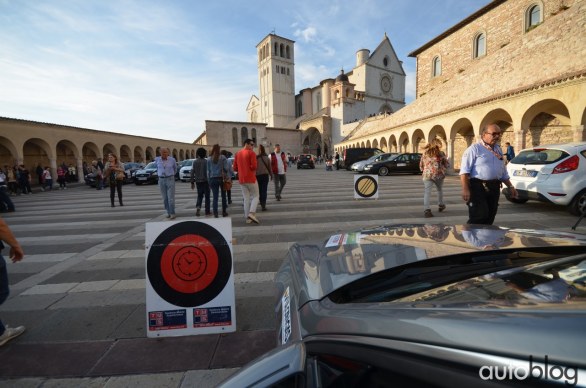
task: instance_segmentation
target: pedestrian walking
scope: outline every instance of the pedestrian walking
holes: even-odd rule
[[[515,157],[515,153],[514,148],[509,142],[506,142],[505,145],[506,146],[505,153],[506,164],[507,164]]]
[[[192,191],[197,186],[196,216],[200,217],[201,213],[202,201],[204,204],[205,216],[211,216],[210,205],[210,188],[207,175],[207,151],[201,147],[196,150],[196,157],[192,163],[191,178],[191,187]]]
[[[257,159],[253,150],[254,146],[254,142],[250,139],[245,139],[243,148],[236,153],[234,160],[234,171],[238,173],[238,177],[244,200],[244,214],[247,223],[260,223],[256,215],[256,210],[259,200],[259,190],[256,178],[257,163]]]
[[[18,182],[21,189],[21,193],[24,194],[32,194],[32,190],[30,184],[30,179],[31,179],[29,171],[25,166],[24,164],[23,164],[19,166],[18,171]]]
[[[268,193],[268,186],[269,180],[273,180],[273,176],[271,166],[271,161],[268,156],[263,145],[259,145],[259,150],[256,156],[257,160],[256,177],[258,183],[259,193],[259,199],[262,211],[267,211],[266,204]]]
[[[223,217],[228,217],[227,208],[227,204],[226,191],[222,189],[224,179],[229,173],[228,163],[226,157],[221,153],[219,144],[214,144],[210,156],[207,160],[207,169],[208,179],[213,196],[212,205],[212,210],[215,218],[219,218],[218,205],[219,197],[221,194],[222,206],[222,213]]]
[[[430,205],[430,199],[432,188],[435,185],[438,195],[438,211],[441,212],[446,209],[443,199],[443,184],[447,168],[448,168],[448,161],[445,154],[441,150],[441,142],[439,139],[435,138],[424,147],[424,151],[420,161],[420,168],[424,185],[424,217],[428,218],[433,216]]]
[[[495,124],[488,124],[482,129],[480,141],[467,148],[462,157],[460,172],[460,177],[462,189],[462,197],[468,207],[469,215],[468,224],[485,224],[492,225],[497,213],[501,185],[504,183],[509,189],[512,198],[517,198],[517,192],[510,181],[503,158],[503,153],[498,143],[502,134],[501,128]]]
[[[175,175],[177,171],[177,164],[175,159],[170,154],[170,150],[166,147],[162,147],[160,150],[161,155],[155,158],[156,166],[157,164],[158,182],[159,188],[167,215],[166,218],[172,219],[176,219],[175,208]]]
[[[227,161],[228,171],[229,169],[228,175],[225,179],[225,181],[228,180],[231,182],[234,174],[233,171],[233,166],[232,162],[229,157],[229,153],[225,150],[222,150],[220,153],[226,157]],[[227,201],[228,205],[232,204],[231,195],[231,184],[223,186],[224,190],[226,193]]]
[[[59,189],[62,190],[66,189],[66,171],[61,167],[63,166],[59,166],[57,170],[57,180],[59,185]]]
[[[9,287],[8,274],[5,260],[1,252],[4,247],[4,242],[10,246],[9,257],[12,261],[14,263],[21,261],[24,257],[24,253],[20,245],[9,227],[4,220],[0,218],[0,306],[9,297]],[[25,326],[11,327],[5,325],[0,319],[0,347],[6,344],[6,343],[22,334],[25,330]]]
[[[282,198],[282,191],[286,183],[286,173],[287,169],[286,154],[282,152],[279,144],[275,144],[274,152],[271,153],[271,165],[273,176],[274,185],[275,191],[275,197],[279,202]]]
[[[104,175],[109,181],[110,191],[111,207],[116,207],[114,202],[116,191],[117,193],[120,206],[123,206],[123,202],[122,187],[125,177],[125,173],[124,164],[119,161],[117,155],[110,153],[108,156],[108,160],[105,166],[105,170]]]
[[[45,189],[52,190],[53,182],[52,176],[51,174],[50,167],[48,166],[46,166],[43,174],[44,188]]]

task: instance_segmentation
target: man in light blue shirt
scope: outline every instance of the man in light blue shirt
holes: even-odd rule
[[[155,158],[156,166],[157,164],[158,183],[167,214],[166,218],[174,219],[176,218],[175,211],[175,176],[177,169],[177,165],[176,161],[173,157],[169,156],[170,152],[168,147],[162,147],[160,150],[161,156]]]
[[[468,206],[469,214],[468,224],[493,224],[497,212],[501,186],[502,182],[509,188],[512,198],[517,198],[517,192],[510,181],[505,165],[501,148],[497,143],[501,139],[502,132],[499,126],[495,124],[488,124],[483,128],[480,141],[467,148],[462,157],[460,176],[462,188],[462,197]]]

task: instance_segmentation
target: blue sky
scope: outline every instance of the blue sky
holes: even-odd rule
[[[187,142],[191,142],[204,131],[205,120],[246,121],[246,105],[253,94],[258,96],[256,45],[271,32],[295,41],[295,69],[296,91],[317,85],[322,79],[336,77],[342,67],[349,72],[355,64],[356,51],[363,48],[374,50],[382,40],[386,32],[407,74],[406,103],[414,100],[415,60],[407,55],[490,2],[490,0],[298,0],[294,1],[242,0],[0,0],[0,116]]]

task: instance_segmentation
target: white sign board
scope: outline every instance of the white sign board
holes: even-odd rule
[[[147,223],[145,231],[146,290],[147,337],[177,336],[234,332],[236,327],[231,218],[157,222]]]

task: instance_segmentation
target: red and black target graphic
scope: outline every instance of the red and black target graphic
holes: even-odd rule
[[[355,192],[360,196],[364,198],[369,198],[373,196],[377,193],[378,188],[378,184],[375,178],[368,176],[364,176],[357,179],[355,183]]]
[[[172,225],[158,236],[152,244],[147,259],[147,274],[152,287],[159,296],[169,303],[183,307],[192,307],[202,305],[212,300],[221,293],[229,279],[232,268],[232,261],[231,252],[227,242],[221,233],[216,229],[207,224],[193,221],[188,221]]]

